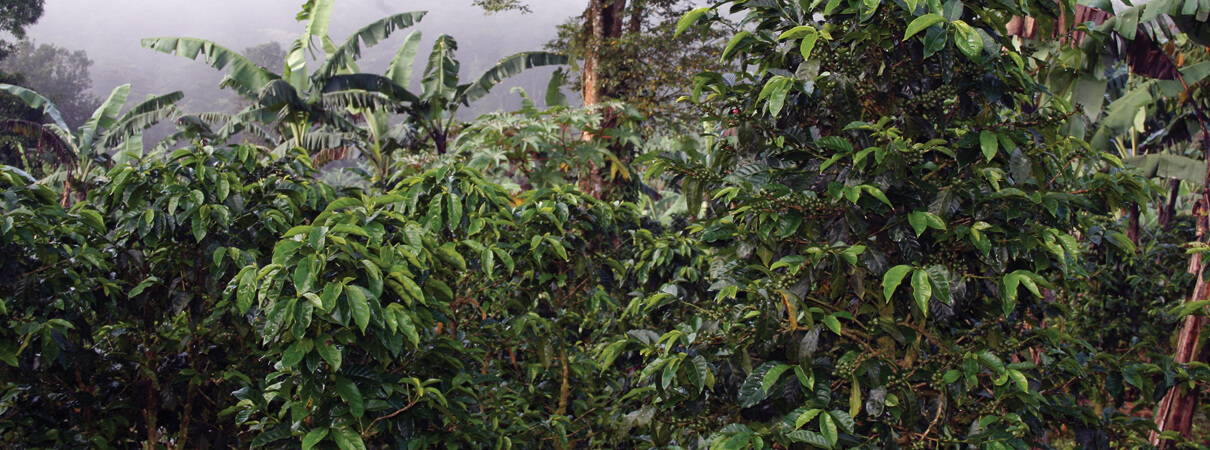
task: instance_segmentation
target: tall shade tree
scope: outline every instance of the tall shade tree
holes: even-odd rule
[[[25,28],[36,23],[43,13],[44,0],[0,0],[0,31],[7,32],[20,39],[25,38]],[[0,40],[0,60],[7,54],[9,44]]]
[[[89,68],[94,64],[83,49],[74,51],[51,44],[39,44],[30,40],[23,40],[16,44],[11,54],[0,62],[0,72],[20,74],[25,80],[21,85],[46,97],[56,105],[67,125],[77,127],[83,124],[100,104],[101,99],[91,93],[92,81]]]
[[[719,62],[715,59],[720,48],[715,48],[712,41],[722,36],[718,28],[702,27],[697,34],[680,37],[674,35],[674,24],[694,3],[686,0],[589,0],[580,16],[569,19],[550,46],[580,61],[578,75],[574,81],[582,96],[585,106],[595,105],[608,98],[618,99],[634,103],[633,98],[658,103],[667,110],[667,104],[676,98],[672,93],[689,82],[689,78],[697,72],[718,70]],[[512,10],[528,11],[528,3],[518,0],[477,0],[473,3],[489,13]]]

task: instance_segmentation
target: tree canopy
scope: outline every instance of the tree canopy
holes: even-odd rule
[[[646,70],[632,52],[615,73],[677,73],[681,89],[671,132],[647,129],[646,82],[615,77],[618,98],[567,106],[558,71],[541,103],[518,89],[524,107],[461,123],[453,113],[521,70],[579,59],[608,74],[601,41],[567,52],[519,52],[472,79],[461,78],[455,37],[443,35],[420,57],[418,33],[398,33],[424,18],[423,11],[390,15],[335,41],[327,31],[335,0],[309,0],[298,15],[302,32],[276,64],[257,47],[241,54],[201,38],[150,38],[144,47],[203,61],[249,102],[238,115],[182,111],[179,91],[125,107],[129,86],[119,86],[79,127],[66,124],[55,100],[20,86],[0,85],[50,120],[20,125],[63,155],[50,175],[0,165],[0,440],[6,447],[329,448],[997,448],[1143,447],[1197,442],[1180,424],[1210,378],[1210,368],[1193,352],[1208,303],[1200,256],[1207,248],[1204,179],[1162,189],[1151,176],[1183,177],[1197,161],[1157,153],[1189,144],[1177,127],[1204,127],[1205,54],[1188,33],[1137,24],[1200,16],[1197,4],[1151,4],[1118,19],[1072,23],[1074,3],[941,0],[724,1],[637,18],[633,41],[695,39],[718,59],[708,65]],[[1186,85],[1153,79],[1106,80],[1140,56],[1169,58]],[[390,42],[399,48],[384,74],[365,73],[355,64],[363,48]],[[1161,44],[1114,61],[1106,43],[1145,37]],[[622,18],[626,1],[589,6],[589,28]],[[1170,166],[1142,173],[1122,161],[1147,150]],[[142,130],[163,120],[177,127],[169,139],[143,146]],[[408,90],[416,58],[425,63],[419,92]],[[234,138],[240,131],[262,137],[267,146]],[[1178,321],[1193,331],[1170,340]],[[1088,98],[1115,100],[1100,112]],[[1190,257],[1191,274],[1172,273]]]

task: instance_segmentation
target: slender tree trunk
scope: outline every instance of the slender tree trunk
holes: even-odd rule
[[[613,41],[622,36],[624,28],[624,13],[626,6],[626,0],[591,0],[585,14],[586,18],[585,31],[589,38],[589,43],[583,67],[582,81],[584,105],[591,106],[600,103],[604,94],[605,88],[600,75],[602,54],[609,45],[613,45]],[[631,28],[635,26],[632,19]]]
[[[1171,222],[1175,215],[1176,209],[1176,204],[1180,190],[1181,180],[1172,178],[1169,182],[1169,194],[1164,206],[1159,212],[1158,219],[1159,224],[1165,232],[1171,230]]]
[[[631,13],[628,26],[629,26],[629,32],[634,34],[641,33],[643,22],[643,18],[645,14],[646,6],[642,0],[637,0],[631,4]]]
[[[1198,400],[1196,392],[1178,386],[1168,392],[1155,411],[1154,417],[1158,431],[1150,434],[1150,442],[1160,448],[1174,448],[1172,441],[1159,440],[1159,433],[1167,431],[1177,431],[1181,436],[1189,438]],[[1179,363],[1187,363],[1201,360],[1203,351],[1198,345],[1202,329],[1207,323],[1207,317],[1187,316],[1178,337],[1174,359]],[[1207,232],[1210,227],[1210,219],[1207,215],[1207,211],[1210,206],[1210,157],[1207,158],[1207,182],[1203,184],[1202,195],[1193,205],[1192,213],[1196,226],[1197,241],[1207,242]],[[1210,286],[1202,275],[1205,264],[1201,253],[1196,253],[1191,256],[1188,272],[1196,276],[1196,282],[1193,292],[1187,301],[1200,301],[1210,297]],[[1210,156],[1210,139],[1205,139],[1202,144]],[[1199,112],[1199,119],[1204,119]]]
[[[606,0],[591,0],[586,15],[586,25],[589,37],[588,51],[584,61],[582,78],[583,90],[582,96],[585,106],[591,106],[600,103],[601,95],[598,73],[602,43],[605,33],[604,9]]]
[[[143,447],[148,450],[156,450],[159,440],[157,419],[158,411],[157,392],[156,383],[152,380],[148,380],[146,395],[146,402],[143,406],[144,410],[146,426],[147,440]]]
[[[1135,203],[1130,206],[1128,211],[1129,217],[1127,231],[1127,236],[1137,248],[1140,240],[1140,208],[1139,204]]]

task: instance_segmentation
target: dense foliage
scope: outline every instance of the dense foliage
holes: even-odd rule
[[[687,12],[665,36],[738,17],[741,23],[720,56],[742,72],[699,72],[683,93],[701,135],[656,138],[644,129],[642,108],[616,102],[579,110],[562,106],[556,78],[543,110],[523,91],[524,109],[459,124],[453,114],[510,75],[567,59],[549,52],[520,52],[469,82],[460,82],[455,39],[442,35],[428,55],[420,93],[407,92],[419,35],[408,35],[385,75],[360,73],[354,62],[362,50],[421,20],[424,13],[403,13],[366,25],[338,46],[326,35],[334,1],[312,0],[303,5],[304,32],[272,71],[271,47],[239,54],[206,40],[149,38],[146,47],[199,60],[228,73],[224,84],[246,96],[246,108],[238,115],[183,113],[176,92],[124,109],[128,87],[119,87],[80,127],[67,126],[48,98],[15,86],[2,87],[49,117],[40,125],[62,173],[39,180],[17,167],[0,166],[0,441],[10,448],[426,448],[430,447],[553,448],[1022,448],[1143,446],[1153,424],[1143,413],[1176,387],[1203,387],[1210,367],[1172,362],[1168,338],[1170,326],[1205,303],[1175,309],[1196,277],[1174,273],[1194,232],[1185,217],[1131,240],[1120,210],[1150,210],[1156,187],[1107,148],[1092,147],[1071,129],[1081,109],[1050,91],[1039,77],[1058,64],[1009,35],[1004,25],[1015,15],[1055,21],[1072,5],[1034,2],[723,1]],[[144,149],[140,130],[170,118],[178,133]],[[326,57],[308,72],[308,48]],[[240,131],[270,144],[236,143]],[[361,164],[348,172],[333,169],[335,160]],[[483,2],[507,10],[518,2]]]

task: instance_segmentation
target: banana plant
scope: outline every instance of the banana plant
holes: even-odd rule
[[[43,181],[54,182],[61,178],[64,184],[62,204],[69,204],[73,195],[80,196],[86,194],[90,178],[95,169],[129,158],[140,158],[143,153],[142,130],[180,114],[175,104],[184,97],[180,91],[158,96],[152,96],[122,114],[130,89],[129,84],[116,87],[83,125],[73,130],[66,124],[54,103],[36,92],[19,86],[0,84],[0,89],[20,98],[30,107],[49,117],[49,123],[39,123],[13,119],[0,121],[0,127],[37,139],[39,150],[55,155],[60,170]]]
[[[335,145],[352,145],[359,131],[352,119],[351,108],[370,105],[387,110],[402,110],[407,102],[416,100],[414,96],[380,76],[360,73],[356,63],[363,49],[380,43],[398,30],[410,27],[423,18],[425,11],[400,13],[377,20],[356,31],[338,47],[328,36],[328,26],[336,0],[311,0],[304,4],[298,20],[306,22],[304,31],[292,44],[280,74],[259,66],[238,53],[208,40],[176,37],[143,39],[142,46],[156,51],[204,61],[216,69],[228,71],[221,85],[232,89],[251,101],[250,105],[232,117],[218,134],[229,137],[255,123],[266,125],[282,137],[276,143],[279,149],[301,147],[314,154]],[[308,58],[317,59],[317,48],[323,51],[324,59],[312,73],[307,71]]]
[[[438,154],[445,154],[450,140],[457,110],[488,94],[491,88],[505,79],[516,75],[529,68],[551,65],[562,65],[568,63],[568,57],[562,54],[542,51],[521,52],[502,59],[494,66],[477,77],[471,83],[459,84],[460,63],[453,57],[458,45],[450,35],[441,35],[435,42],[424,72],[419,100],[412,108],[409,118],[423,133],[417,143],[432,142]]]
[[[366,143],[365,155],[374,169],[374,182],[388,179],[394,152],[403,149],[415,150],[431,142],[438,154],[446,154],[456,123],[455,117],[458,109],[488,94],[495,85],[530,68],[541,66],[566,64],[568,60],[564,54],[540,51],[522,52],[506,57],[469,83],[459,84],[460,63],[453,57],[458,44],[450,35],[440,35],[435,42],[422,77],[420,94],[415,96],[409,107],[401,110],[389,106],[401,103],[400,95],[412,95],[407,89],[411,82],[413,69],[422,35],[419,31],[413,31],[405,40],[390,63],[383,77],[373,79],[391,83],[375,89],[390,101],[354,105],[353,111],[365,122],[362,128]],[[392,124],[390,115],[402,112],[406,115],[403,122]]]

